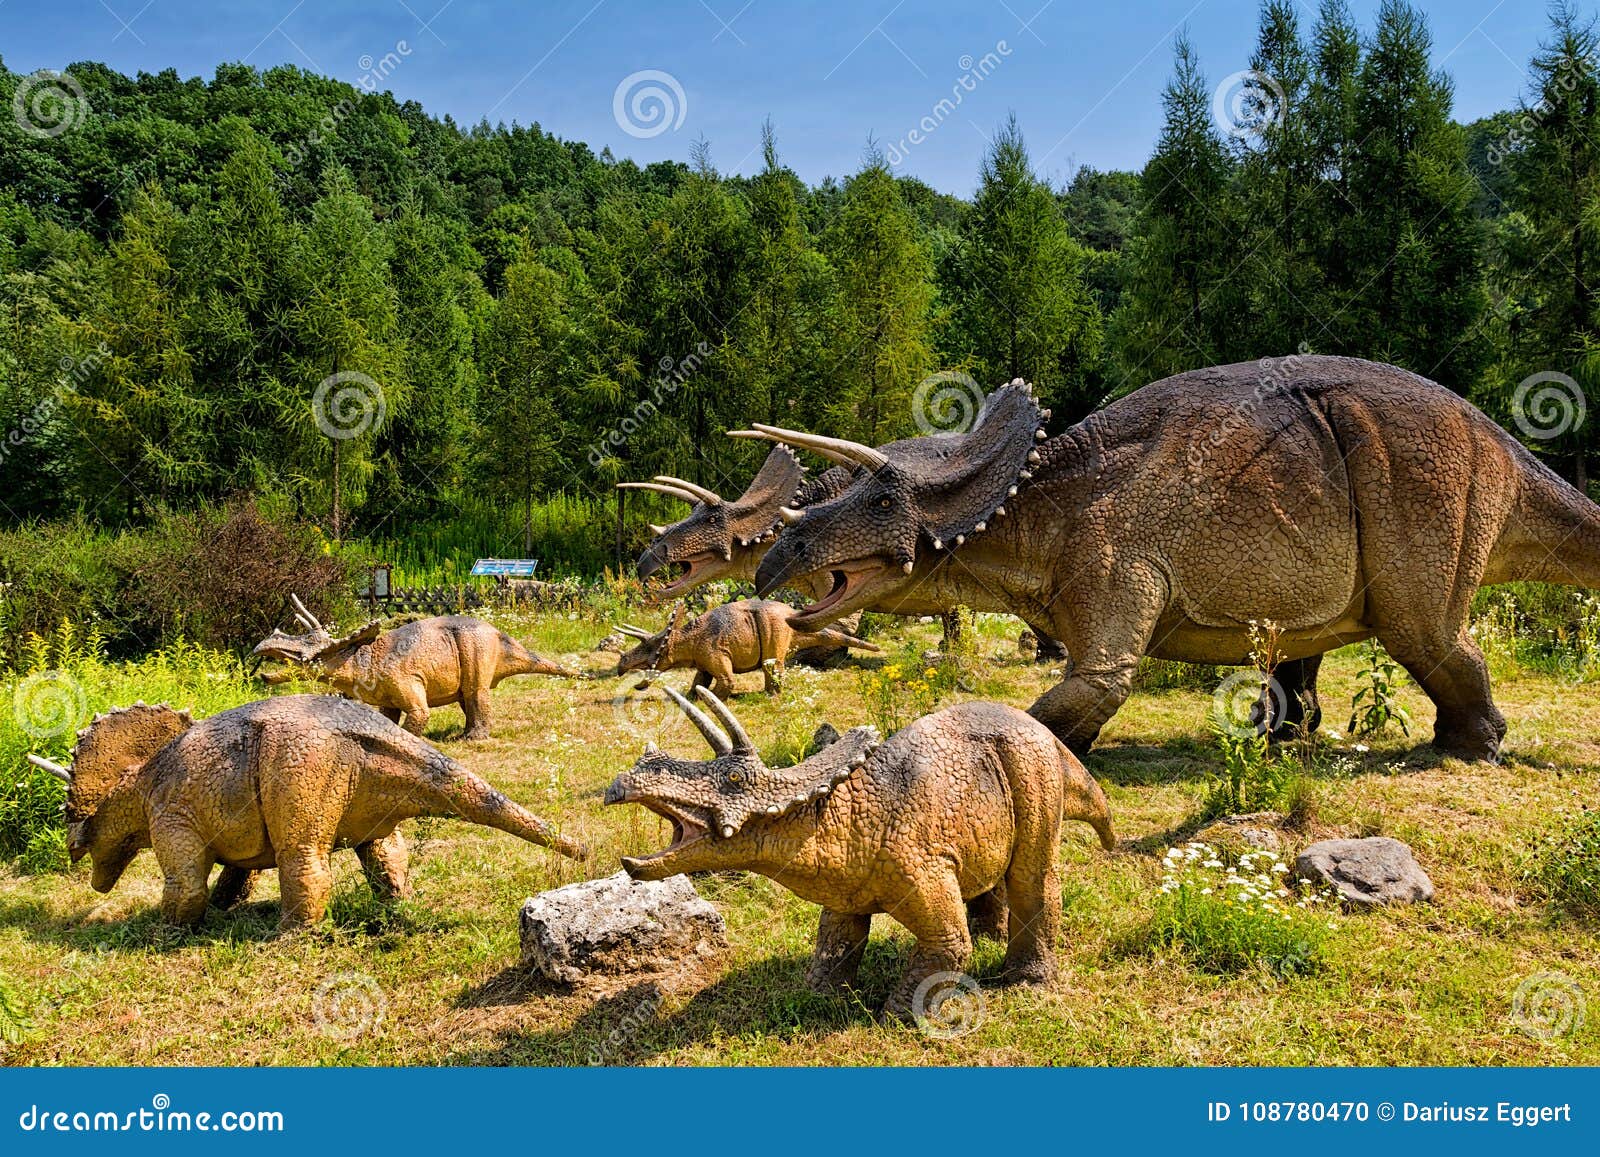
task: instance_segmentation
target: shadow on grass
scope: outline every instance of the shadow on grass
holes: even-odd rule
[[[677,1012],[662,1015],[671,988],[682,983],[679,977],[646,978],[596,1000],[565,1028],[501,1031],[497,1046],[453,1054],[442,1063],[453,1065],[639,1065],[678,1049],[731,1040],[758,1046],[762,1040],[825,1035],[876,1023],[876,1012],[905,967],[910,946],[878,935],[869,942],[857,991],[842,995],[820,995],[806,987],[804,978],[809,956],[798,953],[776,955],[729,970],[698,991]],[[539,996],[581,998],[583,994],[516,969],[508,969],[461,997],[458,1007],[512,1005]],[[982,954],[979,976],[999,971],[1002,951]]]
[[[33,940],[75,950],[122,950],[170,952],[194,947],[269,941],[278,937],[281,905],[277,899],[242,902],[226,910],[210,907],[197,927],[177,927],[163,920],[158,906],[152,905],[113,921],[93,919],[88,911],[61,917],[40,900],[0,899],[0,928],[17,928]],[[368,936],[380,951],[407,936],[438,933],[458,925],[457,920],[407,901],[383,901],[363,885],[338,888],[330,898],[327,914],[319,927],[303,934],[328,937]]]

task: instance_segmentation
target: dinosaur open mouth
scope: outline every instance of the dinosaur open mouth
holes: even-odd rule
[[[622,802],[632,802],[641,804],[654,813],[669,821],[672,827],[672,839],[669,845],[660,851],[647,855],[626,858],[640,863],[657,860],[679,851],[710,834],[709,823],[696,816],[665,802],[648,799],[635,799]]]
[[[827,594],[819,600],[802,608],[799,614],[807,619],[824,614],[860,592],[882,569],[876,562],[870,561],[847,568],[835,568],[828,572],[832,584]]]
[[[695,587],[705,580],[699,573],[711,564],[714,560],[713,552],[708,551],[699,553],[677,562],[667,564],[668,574],[677,573],[657,592],[660,597],[675,597]]]

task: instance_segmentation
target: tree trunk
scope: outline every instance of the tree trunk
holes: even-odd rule
[[[341,441],[337,438],[333,438],[333,463],[332,484],[333,488],[332,505],[332,526],[334,543],[341,542],[342,527],[341,496]]]

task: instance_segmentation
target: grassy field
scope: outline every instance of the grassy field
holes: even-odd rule
[[[591,842],[595,858],[581,866],[500,834],[449,820],[409,824],[416,898],[388,910],[374,903],[351,852],[335,856],[340,883],[328,925],[315,933],[278,938],[276,884],[270,873],[253,902],[190,933],[165,928],[154,915],[161,883],[153,857],[144,854],[108,897],[90,890],[86,864],[65,875],[0,870],[0,971],[31,1031],[0,1054],[10,1064],[727,1064],[1600,1064],[1600,1008],[1546,1040],[1521,1029],[1513,1016],[1514,993],[1530,978],[1559,973],[1600,999],[1598,928],[1552,906],[1524,878],[1535,849],[1581,809],[1600,804],[1600,687],[1502,667],[1496,693],[1510,724],[1502,766],[1442,761],[1425,743],[1433,712],[1413,686],[1399,692],[1413,719],[1412,735],[1332,741],[1314,761],[1289,850],[1326,835],[1390,834],[1410,843],[1439,888],[1435,904],[1337,917],[1320,970],[1284,979],[1264,967],[1220,974],[1201,970],[1184,950],[1151,946],[1165,849],[1194,833],[1220,756],[1207,728],[1209,689],[1139,691],[1111,723],[1088,764],[1108,790],[1122,845],[1107,855],[1080,824],[1063,831],[1061,979],[1050,992],[985,987],[981,1023],[969,1034],[946,1040],[872,1018],[909,949],[904,930],[879,916],[858,1001],[814,996],[801,983],[818,911],[761,877],[728,874],[695,881],[729,920],[730,950],[702,970],[580,992],[560,990],[519,971],[516,911],[525,895],[616,869],[618,855],[663,847],[666,825],[638,807],[602,809],[602,790],[649,738],[699,759],[705,748],[693,729],[650,697],[617,699],[635,680],[512,680],[495,693],[496,738],[466,745],[455,708],[436,713],[429,738],[522,802]],[[873,720],[871,657],[838,671],[789,671],[783,697],[769,701],[749,675],[734,706],[771,758],[795,754],[823,718],[842,728]],[[1024,706],[1053,681],[1050,670],[1017,657],[1014,621],[981,622],[970,678],[940,700],[988,697]],[[556,618],[507,623],[542,651],[561,653],[599,673],[614,660],[587,650],[600,632],[593,623]],[[1323,700],[1332,729],[1342,733],[1362,659],[1351,649],[1324,664]],[[998,972],[1003,946],[981,941],[971,970],[981,979]],[[903,628],[888,645],[937,646],[936,626]]]

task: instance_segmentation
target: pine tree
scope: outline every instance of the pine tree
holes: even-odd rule
[[[1512,199],[1527,234],[1510,268],[1515,290],[1528,306],[1521,327],[1522,349],[1506,368],[1513,374],[1502,384],[1507,390],[1528,373],[1552,369],[1574,376],[1588,395],[1589,413],[1600,403],[1600,304],[1590,283],[1600,271],[1600,231],[1594,224],[1600,212],[1600,79],[1595,55],[1600,46],[1593,21],[1584,19],[1568,4],[1558,3],[1551,8],[1549,36],[1531,62],[1532,88],[1518,123],[1520,146],[1509,140],[1497,146],[1515,174]],[[1593,441],[1585,427],[1564,434],[1559,450],[1571,459],[1571,474],[1581,488],[1587,485]]]
[[[358,504],[373,467],[372,447],[390,415],[403,413],[409,398],[396,343],[396,294],[388,276],[389,239],[373,219],[369,202],[359,194],[344,169],[329,169],[298,251],[303,295],[292,319],[298,345],[296,366],[306,408],[301,428],[308,439],[302,451],[306,465],[325,463],[331,535],[337,542],[347,528],[346,509]]]
[[[1212,95],[1187,35],[1178,36],[1175,46],[1175,71],[1163,94],[1164,123],[1160,139],[1143,175],[1144,207],[1127,255],[1134,274],[1113,327],[1122,365],[1116,392],[1127,392],[1155,378],[1225,360],[1231,343],[1236,344],[1245,291],[1236,268],[1231,181],[1234,165],[1212,119]]]
[[[1466,166],[1464,131],[1451,120],[1452,86],[1448,76],[1430,71],[1431,38],[1424,17],[1403,0],[1383,0],[1371,48],[1360,70],[1355,126],[1359,146],[1353,157],[1350,191],[1360,217],[1355,226],[1361,249],[1355,271],[1356,282],[1340,306],[1358,319],[1358,340],[1366,355],[1396,363],[1465,391],[1474,379],[1483,351],[1477,329],[1484,308],[1480,263],[1480,232],[1471,214],[1474,186]]]
[[[932,261],[927,246],[880,149],[870,146],[863,168],[848,181],[838,218],[827,237],[827,249],[837,276],[834,306],[833,370],[828,379],[827,418],[833,432],[871,444],[887,442],[912,430],[911,398],[915,387],[932,365]]]
[[[1046,398],[1064,408],[1064,418],[1073,422],[1093,408],[1095,399],[1089,388],[1102,341],[1100,312],[1083,281],[1084,253],[1072,238],[1053,193],[1032,171],[1022,134],[1013,115],[996,135],[982,168],[978,193],[965,222],[958,252],[964,291],[956,307],[955,327],[974,362],[975,374],[985,389],[1020,376],[1034,382]]]

